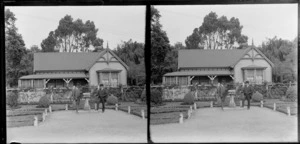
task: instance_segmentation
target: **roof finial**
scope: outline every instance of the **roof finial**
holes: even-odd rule
[[[254,47],[254,42],[252,37],[252,47]]]
[[[109,49],[108,42],[107,40],[107,48],[105,49]]]

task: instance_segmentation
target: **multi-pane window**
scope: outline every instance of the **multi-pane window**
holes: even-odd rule
[[[165,77],[165,82],[167,85],[176,84],[176,77]]]
[[[44,86],[44,80],[42,79],[38,79],[34,80],[34,87],[37,88],[43,88]]]
[[[26,88],[31,87],[31,80],[21,80],[21,86],[22,88]]]
[[[98,73],[98,75],[99,81],[97,81],[105,86],[108,86],[117,87],[119,83],[119,79],[118,77],[119,73],[117,72],[102,72]]]
[[[118,83],[118,73],[114,72],[113,72],[111,74],[111,86],[113,87],[117,87]]]
[[[188,77],[184,76],[180,76],[179,78],[178,76],[178,84],[181,85],[188,85]]]
[[[262,84],[263,80],[263,70],[261,69],[248,69],[244,70],[244,80],[248,80],[250,83],[261,84]]]
[[[105,86],[109,86],[109,73],[108,72],[105,72],[101,73],[100,79],[101,83]]]

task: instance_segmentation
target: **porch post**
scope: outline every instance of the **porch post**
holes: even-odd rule
[[[165,76],[163,76],[162,83],[165,84]]]
[[[208,77],[211,81],[212,84],[213,82],[213,81],[216,77],[216,75],[214,76],[208,76]]]
[[[175,77],[176,81],[176,84],[178,84],[178,76]]]
[[[72,78],[70,79],[63,79],[66,83],[68,87],[70,80],[71,82]]]
[[[31,80],[31,85],[32,89],[34,87],[34,83],[32,78]]]
[[[50,79],[44,79],[44,90],[46,87],[47,82],[48,83]]]
[[[22,80],[18,79],[18,86],[20,89],[21,85],[21,81]]]

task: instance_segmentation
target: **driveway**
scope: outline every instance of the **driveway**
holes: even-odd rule
[[[185,120],[183,124],[176,123],[172,124],[158,125],[151,125],[151,137],[154,142],[285,142],[290,141],[297,142],[297,116],[288,116],[282,113],[273,111],[271,109],[256,107],[251,107],[251,110],[243,109],[227,109],[223,111],[219,108],[206,108],[198,109],[194,111],[191,118],[187,120]]]
[[[23,143],[87,143],[118,142],[147,142],[147,121],[145,118],[144,120],[139,117],[133,116],[121,111],[107,110],[104,113],[91,110],[90,112],[86,111],[79,111],[79,114],[77,114],[73,111],[60,111],[54,112],[48,115],[45,122],[40,123],[38,127],[31,126],[25,127],[7,128],[7,142],[15,141]]]

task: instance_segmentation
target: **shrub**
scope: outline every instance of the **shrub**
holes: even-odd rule
[[[49,107],[50,103],[50,102],[49,98],[45,95],[46,96],[42,96],[39,101],[38,107],[45,108]]]
[[[297,96],[296,89],[295,87],[289,87],[286,92],[286,95],[285,96],[288,100],[293,101],[293,102],[297,100]]]
[[[121,89],[117,88],[109,88],[108,91],[108,93],[113,95],[117,97],[118,99],[122,98],[122,96]]]
[[[114,105],[118,103],[118,98],[116,96],[112,95],[110,95],[107,99],[107,104],[110,105]]]
[[[162,94],[159,90],[155,89],[154,89],[152,90],[151,91],[151,98],[150,98],[152,103],[156,105],[157,105],[162,103]]]
[[[259,101],[263,100],[263,95],[257,91],[253,94],[252,99],[254,102],[261,102]]]
[[[187,93],[184,97],[183,102],[183,104],[185,104],[190,105],[194,103],[194,94],[193,96],[192,92]]]
[[[7,105],[8,105],[12,108],[14,108],[18,106],[18,92],[16,91],[11,91],[13,92],[8,92],[7,95],[7,100],[6,101]]]

